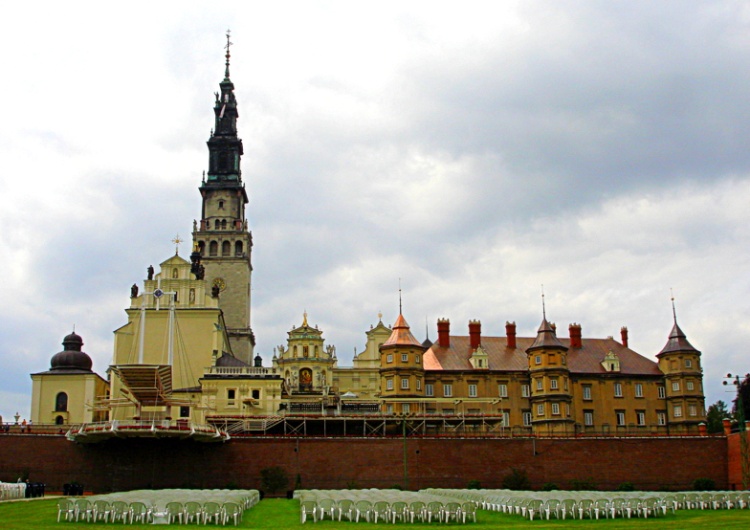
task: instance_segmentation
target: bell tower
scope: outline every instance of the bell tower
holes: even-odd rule
[[[202,208],[200,222],[194,221],[193,232],[193,272],[206,280],[212,296],[219,298],[219,307],[223,312],[234,356],[252,365],[255,340],[250,323],[252,265],[251,261],[252,237],[245,215],[248,196],[242,178],[240,165],[243,148],[242,140],[237,136],[237,104],[229,71],[231,42],[227,31],[225,75],[220,84],[220,92],[215,93],[214,113],[216,122],[207,143],[209,152],[208,174],[205,173],[199,190],[202,198]]]

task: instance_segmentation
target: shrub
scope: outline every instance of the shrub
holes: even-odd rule
[[[531,486],[530,482],[525,471],[512,468],[511,473],[505,476],[502,482],[503,489],[516,490],[530,490]]]
[[[574,490],[585,491],[593,491],[597,490],[597,484],[590,479],[577,479],[572,481],[571,480],[571,485],[570,489],[576,491]]]
[[[543,484],[541,490],[544,491],[553,491],[558,490],[560,489],[557,484],[550,482],[546,482],[548,483]]]
[[[708,491],[716,489],[716,485],[714,480],[709,478],[697,478],[693,483],[693,489],[697,491]]]
[[[476,480],[470,480],[467,486],[467,489],[477,489],[475,490],[481,489],[481,485],[480,481]]]
[[[272,467],[261,469],[261,479],[262,489],[270,493],[275,493],[278,491],[282,491],[287,489],[289,481],[286,471],[282,468],[277,466]]]
[[[624,482],[620,484],[617,486],[616,491],[635,491],[635,486],[630,482]]]

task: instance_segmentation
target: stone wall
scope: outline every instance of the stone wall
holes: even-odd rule
[[[163,440],[114,440],[90,445],[75,444],[60,436],[0,434],[0,481],[13,481],[26,472],[31,481],[46,482],[49,491],[60,491],[64,483],[76,481],[85,485],[87,491],[102,492],[142,488],[188,487],[219,488],[230,486],[260,488],[260,469],[278,465],[287,470],[292,490],[298,474],[302,488],[391,487],[397,485],[410,489],[430,487],[464,487],[473,479],[488,488],[501,487],[503,479],[513,468],[525,471],[535,489],[550,481],[565,489],[573,480],[591,480],[601,489],[613,489],[623,482],[632,482],[638,489],[689,489],[696,478],[713,478],[719,488],[727,488],[728,449],[726,437],[534,439],[385,438],[238,438],[224,444],[203,444],[191,441]]]

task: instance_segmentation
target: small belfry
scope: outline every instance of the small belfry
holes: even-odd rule
[[[214,127],[207,143],[209,152],[208,172],[204,176],[200,189],[202,204],[200,222],[194,222],[193,243],[200,261],[200,274],[204,275],[212,292],[219,295],[219,306],[225,314],[227,329],[235,356],[245,362],[252,364],[255,340],[251,325],[251,286],[252,266],[251,262],[252,236],[246,219],[245,208],[249,201],[241,171],[242,141],[237,134],[238,108],[229,70],[232,44],[227,30],[224,79],[220,83],[220,92],[215,93],[214,111],[215,119]]]

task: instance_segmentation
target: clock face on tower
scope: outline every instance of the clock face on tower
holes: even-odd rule
[[[221,291],[225,290],[226,286],[224,279],[220,277],[217,277],[213,280],[212,285],[218,287],[220,291]]]

